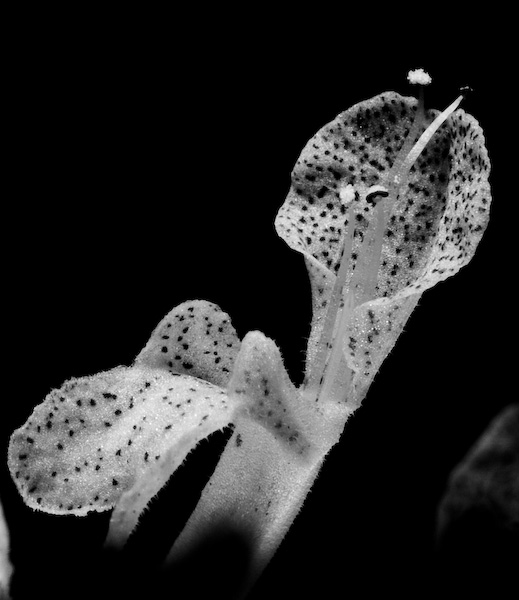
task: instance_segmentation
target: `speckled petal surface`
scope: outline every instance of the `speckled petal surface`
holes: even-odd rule
[[[310,445],[306,433],[311,430],[310,415],[297,390],[292,383],[285,369],[280,352],[275,343],[260,332],[254,331],[247,334],[243,340],[241,350],[236,361],[234,372],[228,387],[228,393],[231,398],[235,396],[247,398],[243,405],[249,416],[271,432],[278,439],[284,443],[292,453],[305,455]]]
[[[349,405],[353,410],[357,408],[364,398],[372,381],[384,360],[393,348],[408,319],[419,300],[421,294],[414,294],[401,298],[381,299],[361,305],[353,313],[347,338],[343,342],[343,347],[346,363],[354,373],[350,390],[347,395]]]
[[[290,192],[276,219],[277,233],[294,249],[304,254],[312,284],[313,304],[313,319],[308,348],[307,375],[315,355],[323,318],[339,266],[350,206],[355,229],[346,283],[351,279],[362,243],[374,213],[374,205],[368,192],[373,185],[389,189],[391,169],[413,123],[417,100],[392,92],[387,92],[350,108],[324,127],[308,142],[294,168]],[[375,295],[381,302],[373,307],[377,319],[384,319],[391,306],[400,306],[400,314],[407,312],[405,298],[416,295],[455,273],[470,261],[488,222],[491,196],[488,180],[490,165],[481,129],[475,119],[458,109],[441,126],[411,168],[406,182],[392,207],[384,234]],[[439,112],[430,110],[419,135]],[[360,345],[368,346],[369,327]],[[351,322],[365,319],[357,315]],[[357,356],[354,364],[360,364]]]
[[[378,296],[392,295],[421,279],[423,289],[452,274],[469,261],[487,224],[490,195],[488,180],[490,166],[481,129],[475,119],[458,109],[438,131],[411,169],[408,182],[394,206],[385,234],[378,282]],[[293,170],[291,190],[276,219],[276,228],[280,236],[293,248],[305,254],[318,267],[336,273],[343,241],[348,201],[341,198],[341,189],[350,184],[354,189],[355,231],[350,272],[354,269],[358,250],[373,213],[373,204],[365,194],[372,185],[388,186],[387,177],[412,123],[417,100],[389,92],[351,107],[323,128],[308,142]],[[439,111],[428,111],[427,118],[431,122]]]
[[[218,385],[225,386],[229,379],[233,364],[240,347],[240,341],[231,323],[230,317],[215,304],[201,300],[193,300],[182,303],[165,316],[154,331],[145,347],[137,357],[135,363],[146,365],[153,368],[160,368],[172,373],[182,373],[197,377]]]
[[[71,380],[49,394],[43,403],[36,407],[26,423],[12,434],[8,455],[9,469],[18,489],[28,506],[51,513],[83,515],[92,510],[100,511],[112,508],[123,494],[148,470],[160,462],[163,455],[178,446],[182,448],[182,461],[185,455],[184,442],[188,435],[191,448],[201,439],[231,422],[233,405],[223,389],[206,381],[181,374],[171,374],[161,370],[142,367],[120,367],[96,375]]]

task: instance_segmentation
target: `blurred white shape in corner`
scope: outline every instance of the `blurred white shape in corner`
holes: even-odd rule
[[[0,501],[0,600],[7,600],[9,597],[9,582],[13,570],[8,557],[9,551],[9,534],[2,506]]]

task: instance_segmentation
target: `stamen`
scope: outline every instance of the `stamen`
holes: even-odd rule
[[[342,187],[339,192],[339,196],[342,202],[346,204],[350,204],[353,200],[355,196],[355,191],[352,185],[351,184]]]
[[[347,366],[344,358],[343,345],[354,309],[364,302],[374,298],[377,284],[384,230],[388,214],[387,202],[379,202],[375,209],[373,218],[364,237],[359,254],[359,258],[349,284],[347,293],[340,307],[339,302],[343,294],[346,272],[348,267],[347,250],[351,254],[353,235],[351,208],[348,214],[349,222],[341,263],[334,287],[319,344],[319,350],[316,360],[316,367],[309,387],[316,395],[315,400],[325,399],[327,401],[334,400],[344,403],[351,378],[351,371]],[[333,397],[333,390],[337,385],[341,390],[340,397]],[[377,193],[388,193],[384,190],[377,190]],[[338,386],[338,377],[342,378]]]
[[[321,388],[318,399],[322,399],[326,401],[344,402],[349,389],[349,384],[351,380],[352,371],[347,366],[344,356],[343,344],[355,305],[354,293],[350,289],[346,295],[343,305],[338,316],[338,326],[334,336],[331,354],[326,365]],[[334,394],[334,387],[339,387],[339,395]],[[338,374],[342,375],[340,382],[338,379]]]
[[[386,180],[388,187],[376,186],[366,191],[366,201],[375,205],[374,211],[360,248],[354,272],[351,277],[345,297],[341,305],[352,249],[354,232],[352,202],[354,191],[351,185],[340,191],[340,196],[343,201],[350,202],[347,218],[348,222],[339,268],[330,299],[318,345],[318,350],[308,384],[308,391],[318,400],[344,402],[346,398],[352,374],[346,363],[343,346],[354,310],[357,306],[375,298],[385,230],[393,206],[399,196],[400,191],[406,182],[411,168],[426,146],[439,128],[457,108],[463,99],[462,94],[430,124],[415,142],[419,132],[424,125],[424,111],[423,86],[430,82],[429,76],[421,70],[409,73],[409,81],[421,84],[419,101],[414,121],[409,133]],[[377,204],[375,196],[382,196]],[[341,397],[335,397],[339,388]]]
[[[376,207],[368,229],[365,234],[355,269],[349,285],[350,292],[354,297],[354,307],[359,305],[367,301],[374,299],[377,284],[384,233],[389,214],[388,206],[387,202],[381,201]]]
[[[340,260],[340,265],[331,295],[328,303],[328,307],[325,315],[323,327],[318,344],[318,350],[308,384],[308,390],[315,395],[317,401],[317,395],[328,356],[337,319],[337,315],[339,308],[339,304],[342,296],[351,257],[353,244],[354,222],[352,205],[351,204],[346,215],[347,223],[344,242]]]
[[[424,71],[422,68],[414,70],[409,71],[407,78],[410,84],[418,84],[422,86],[429,85],[432,80],[429,74]]]
[[[425,117],[424,86],[431,83],[431,77],[421,69],[408,72],[408,81],[412,84],[419,85],[418,103],[415,115],[410,131],[406,137],[403,145],[399,152],[391,170],[388,179],[391,185],[395,182],[395,177],[397,173],[402,173],[402,167],[405,160],[409,154],[413,146],[419,135],[420,130],[424,127]],[[393,192],[393,200],[396,200],[398,193],[398,188]],[[402,177],[402,181],[397,182],[397,188],[401,186],[404,182]]]
[[[380,198],[388,197],[389,193],[387,189],[380,185],[375,185],[368,189],[365,196],[366,202],[370,204],[375,205]]]
[[[395,175],[394,182],[398,185],[407,173],[438,129],[456,109],[463,99],[463,95],[460,95],[457,99],[442,112],[431,124],[424,132],[409,153],[403,163],[400,172]]]

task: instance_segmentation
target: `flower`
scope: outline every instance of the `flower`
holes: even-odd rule
[[[227,315],[208,301],[191,301],[178,306],[165,317],[131,367],[119,367],[97,375],[72,380],[49,394],[23,427],[14,432],[9,447],[9,469],[27,505],[50,513],[79,515],[114,507],[107,544],[121,546],[134,528],[141,512],[197,443],[212,432],[233,422],[235,429],[198,504],[168,556],[169,564],[193,550],[200,538],[221,527],[241,532],[251,545],[245,586],[251,585],[276,550],[308,494],[328,451],[338,440],[350,413],[359,405],[384,358],[390,351],[423,292],[469,263],[488,222],[490,198],[488,158],[481,129],[474,119],[458,108],[461,96],[442,113],[424,110],[422,89],[419,101],[389,91],[352,107],[318,132],[306,145],[293,171],[291,191],[276,217],[275,228],[288,245],[304,255],[312,285],[313,313],[304,384],[299,390],[290,381],[275,343],[259,332],[249,332],[240,343]],[[427,84],[424,72],[411,75],[412,82]]]
[[[380,365],[391,349],[423,292],[456,272],[470,261],[488,222],[490,199],[489,174],[490,166],[482,131],[476,120],[462,110],[452,111],[461,98],[441,115],[435,110],[424,112],[422,101],[388,92],[353,106],[323,128],[308,142],[294,168],[290,192],[276,219],[276,231],[291,247],[304,255],[311,281],[313,301],[313,319],[307,354],[306,385],[311,394],[320,399],[330,346],[334,344],[331,330],[339,328],[339,313],[349,293],[353,296],[340,335],[340,355],[336,360],[329,396],[353,409],[359,405]]]

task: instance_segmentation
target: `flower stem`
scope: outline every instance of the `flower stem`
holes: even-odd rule
[[[215,596],[236,600],[244,598],[276,551],[299,511],[317,476],[326,452],[320,449],[305,459],[293,454],[262,425],[244,416],[238,420],[233,436],[229,441],[210,481],[203,491],[200,501],[166,559],[164,566],[165,571],[189,572],[190,583],[189,588],[192,597],[201,597],[199,586],[207,586]],[[203,565],[194,563],[206,545],[211,545],[211,558],[219,550],[218,543],[232,538],[240,548],[241,564],[227,563],[223,556],[218,570],[227,573],[223,579],[219,571],[218,580],[206,582],[195,576],[191,577],[191,566],[194,574],[203,573]],[[217,589],[222,584],[226,590]]]

